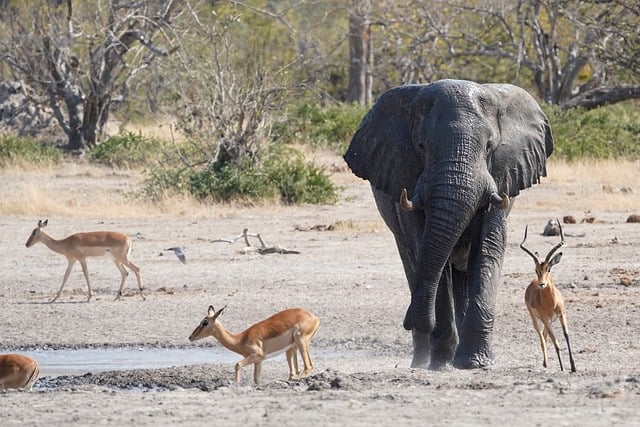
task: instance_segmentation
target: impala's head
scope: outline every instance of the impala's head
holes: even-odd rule
[[[26,247],[30,247],[41,240],[42,229],[48,224],[48,219],[44,219],[46,220],[39,220],[36,228],[34,228],[28,239],[26,243]]]
[[[544,261],[539,260],[537,252],[533,253],[523,246],[527,237],[528,225],[525,229],[524,238],[520,246],[520,248],[532,257],[534,261],[538,284],[539,288],[544,288],[552,283],[551,268],[553,266],[559,262],[562,256],[562,252],[557,253],[554,257],[554,254],[559,248],[565,244],[562,228],[559,221],[555,220],[559,228],[559,233],[561,237],[561,241],[552,248],[546,256]]]
[[[551,283],[553,279],[551,273],[551,267],[559,262],[562,256],[562,252],[559,252],[548,261],[539,262],[536,266],[536,271],[539,288],[545,288]]]
[[[191,334],[189,338],[190,341],[195,341],[213,335],[214,327],[218,317],[221,315],[226,306],[216,312],[213,306],[209,306],[208,313],[195,330]]]

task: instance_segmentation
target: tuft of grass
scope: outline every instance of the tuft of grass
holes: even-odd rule
[[[53,145],[40,142],[26,138],[6,135],[0,137],[0,168],[13,167],[44,167],[56,165],[62,161],[63,157],[61,150]]]

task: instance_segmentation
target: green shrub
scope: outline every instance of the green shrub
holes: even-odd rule
[[[346,147],[369,107],[354,105],[337,105],[325,107],[304,103],[288,114],[288,119],[286,123],[274,126],[274,134],[280,140],[287,142],[298,142],[319,147],[329,147],[341,153]]]
[[[53,165],[62,161],[63,157],[61,150],[57,147],[53,145],[35,141],[27,138],[11,136],[2,136],[0,139],[0,167],[4,167],[19,164],[24,165],[47,166]]]
[[[581,109],[571,110],[562,110],[558,107],[543,106],[549,118],[555,141],[554,157],[570,161],[585,159],[615,159],[619,158],[634,159],[640,159],[640,110],[634,103],[621,103],[586,111]]]
[[[157,201],[173,194],[180,194],[188,190],[187,175],[178,170],[169,169],[164,167],[157,166],[144,170],[147,177],[141,191],[141,194],[152,201]]]
[[[118,135],[110,137],[100,144],[92,148],[89,152],[89,158],[94,162],[110,166],[121,167],[139,167],[148,165],[151,162],[160,160],[165,156],[166,142],[160,139],[147,137],[131,132],[125,132]]]
[[[259,201],[279,199],[284,204],[310,203],[314,204],[333,203],[337,201],[337,191],[330,179],[322,170],[311,163],[306,163],[300,153],[292,149],[274,146],[261,155],[261,161],[247,158],[240,162],[216,167],[210,166],[200,170],[194,168],[175,170],[160,168],[147,170],[147,179],[142,193],[154,201],[171,194],[186,192],[203,201],[218,202],[226,202],[236,200],[246,200]]]
[[[251,166],[250,162],[243,162],[239,164],[228,164],[218,168],[210,168],[203,171],[191,173],[189,177],[189,190],[193,195],[202,200],[211,200],[215,202],[228,201],[235,199],[258,200],[273,199],[276,193],[274,188],[259,170]]]
[[[305,162],[301,156],[295,154],[290,156],[282,155],[267,161],[264,168],[266,177],[278,191],[282,202],[288,204],[309,203],[314,204],[335,203],[337,200],[337,194],[336,189],[330,179],[322,170],[311,163]]]

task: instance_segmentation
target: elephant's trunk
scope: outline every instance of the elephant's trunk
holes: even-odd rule
[[[438,285],[444,268],[457,242],[482,204],[488,205],[493,188],[487,180],[488,172],[483,164],[472,165],[460,162],[450,161],[436,166],[435,170],[431,170],[431,179],[428,185],[428,194],[423,194],[422,198],[424,205],[425,225],[419,252],[417,256],[415,288],[412,292],[412,302],[405,321],[405,328],[410,329],[415,328],[422,332],[431,333],[435,326],[435,303]]]

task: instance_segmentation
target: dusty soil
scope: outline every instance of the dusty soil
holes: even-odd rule
[[[265,362],[262,386],[252,385],[252,367],[244,368],[242,383],[234,383],[233,364],[182,366],[178,359],[174,368],[106,372],[64,377],[41,376],[31,392],[0,392],[0,416],[3,425],[198,425],[212,421],[220,425],[423,425],[513,424],[526,425],[637,425],[640,421],[637,406],[640,401],[640,224],[624,222],[630,214],[640,212],[640,165],[625,163],[595,174],[587,169],[585,180],[569,167],[518,198],[509,220],[509,242],[499,291],[494,336],[496,364],[486,370],[438,372],[410,369],[411,339],[401,325],[409,296],[392,237],[379,218],[367,185],[339,167],[333,178],[344,188],[340,202],[332,206],[233,206],[153,208],[128,197],[141,178],[131,171],[96,170],[76,165],[38,172],[0,171],[0,251],[0,350],[134,346],[138,348],[220,346],[212,339],[192,344],[186,339],[204,315],[209,304],[227,307],[222,323],[235,332],[285,307],[302,306],[318,315],[322,323],[310,349],[337,357],[314,357],[314,372],[305,380],[288,382],[284,355]],[[532,260],[518,248],[525,225],[529,224],[529,247],[544,254],[558,239],[540,235],[548,219],[572,214],[579,222],[565,225],[567,241],[562,262],[554,268],[556,280],[567,301],[571,340],[578,373],[560,372],[555,352],[550,351],[550,368],[543,368],[541,351],[523,302],[524,289],[533,276]],[[86,285],[77,265],[58,303],[48,304],[60,284],[67,260],[40,244],[28,249],[23,245],[38,219],[49,217],[48,233],[58,238],[77,231],[108,229],[124,232],[134,239],[132,259],[141,267],[147,300],[140,300],[133,275],[127,280],[127,295],[120,301],[113,301],[121,277],[108,258],[88,261],[95,298],[86,303]],[[211,243],[212,239],[236,237],[246,227],[269,244],[295,250],[301,254],[242,254],[243,243]],[[172,253],[159,253],[173,245],[186,246],[188,262],[182,265]],[[568,365],[566,346],[562,340],[562,357]]]

